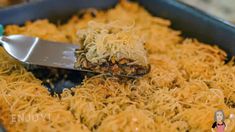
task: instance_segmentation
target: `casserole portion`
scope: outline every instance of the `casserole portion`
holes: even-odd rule
[[[149,71],[149,67],[146,52],[144,48],[144,40],[140,36],[136,35],[134,25],[123,25],[121,21],[114,21],[106,24],[93,21],[90,21],[87,28],[82,30],[78,30],[78,37],[82,48],[76,51],[77,63],[76,61],[75,67],[80,68],[91,70],[97,72],[104,73],[108,73],[116,75],[133,75],[131,76],[140,75],[144,75]]]

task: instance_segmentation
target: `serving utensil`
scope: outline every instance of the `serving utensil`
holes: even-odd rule
[[[43,40],[37,37],[30,37],[22,35],[11,35],[9,36],[1,36],[0,38],[0,42],[9,55],[10,55],[17,60],[23,63],[41,66],[42,66],[67,69],[74,70],[85,71],[87,72],[98,73],[93,71],[80,68],[75,68],[74,65],[76,61],[75,52],[75,50],[80,48],[78,45],[68,44]],[[136,78],[139,76],[121,75],[117,75],[119,76],[131,78]],[[106,73],[104,74],[111,75],[112,75],[112,73]]]
[[[4,36],[0,37],[0,42],[9,55],[21,62],[28,64],[43,66],[60,68],[69,69],[74,69],[74,64],[76,60],[75,56],[74,55],[75,49],[77,49],[80,47],[77,45],[67,44],[63,44],[61,43],[48,41],[40,39],[37,37],[30,37],[22,35],[11,35],[9,36]]]

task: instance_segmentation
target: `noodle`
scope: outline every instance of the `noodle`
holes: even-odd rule
[[[235,113],[235,67],[233,58],[229,63],[225,64],[226,53],[217,47],[206,45],[194,39],[184,38],[180,36],[180,32],[170,29],[170,21],[152,16],[136,3],[126,2],[123,1],[114,8],[107,11],[97,11],[95,15],[90,12],[86,12],[82,18],[74,16],[69,22],[63,25],[55,25],[50,23],[46,20],[38,20],[34,22],[27,22],[24,26],[10,25],[6,27],[5,35],[16,34],[23,34],[31,36],[37,36],[44,39],[61,42],[66,42],[78,44],[78,40],[76,36],[76,31],[86,27],[90,20],[98,22],[107,23],[115,21],[121,21],[127,24],[135,23],[136,35],[141,36],[146,40],[145,47],[148,53],[148,59],[151,69],[149,73],[141,78],[134,80],[121,80],[117,78],[99,75],[87,78],[81,84],[70,90],[65,89],[62,94],[61,99],[50,96],[46,88],[41,85],[41,81],[37,79],[20,64],[14,60],[10,58],[1,47],[0,52],[0,121],[8,131],[117,131],[209,131],[213,122],[213,114],[218,109],[222,109],[226,116]],[[227,130],[235,131],[234,125],[235,121],[231,120]]]

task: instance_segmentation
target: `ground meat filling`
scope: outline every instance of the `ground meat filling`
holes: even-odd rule
[[[90,70],[99,73],[105,73],[113,75],[120,75],[137,76],[141,76],[148,73],[150,70],[150,66],[142,66],[137,64],[133,64],[134,60],[129,59],[127,58],[123,58],[119,60],[115,60],[115,57],[111,57],[109,60],[110,57],[107,57],[106,61],[101,63],[102,64],[96,63],[92,63],[87,60],[85,56],[84,49],[77,49],[75,52],[76,59],[75,68],[79,68],[87,70]]]

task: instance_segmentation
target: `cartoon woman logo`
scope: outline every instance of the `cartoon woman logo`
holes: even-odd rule
[[[213,123],[212,127],[211,131],[212,129],[212,132],[225,132],[226,128],[226,125],[224,121],[225,118],[224,113],[222,110],[219,110],[215,112],[214,117],[215,122]]]

